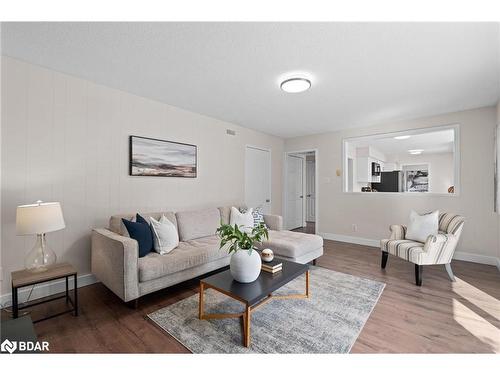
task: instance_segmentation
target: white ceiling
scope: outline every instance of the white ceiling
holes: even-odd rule
[[[3,54],[206,115],[279,136],[290,137],[369,125],[382,122],[408,119],[495,104],[499,97],[500,38],[498,24],[492,23],[84,23],[2,23],[2,42]],[[279,90],[279,78],[291,72],[309,73],[313,84],[309,91],[299,94],[286,94]]]
[[[394,134],[383,136],[364,137],[348,141],[349,145],[354,148],[371,146],[386,155],[408,154],[408,150],[423,150],[423,154],[444,153],[453,152],[454,140],[454,129],[445,129],[447,130],[429,131],[423,132],[419,134],[412,134],[410,138],[398,140],[394,138]]]

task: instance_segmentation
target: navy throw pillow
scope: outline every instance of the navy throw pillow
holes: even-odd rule
[[[136,213],[136,222],[134,222],[121,218],[128,232],[130,237],[134,239],[138,242],[139,252],[139,257],[143,257],[149,253],[153,248],[153,239],[151,229],[148,223],[143,217]]]

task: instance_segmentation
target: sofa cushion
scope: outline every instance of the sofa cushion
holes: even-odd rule
[[[390,254],[401,258],[416,264],[424,264],[425,262],[426,253],[424,252],[423,243],[410,240],[400,240],[383,239],[381,242],[381,250]]]
[[[242,204],[233,204],[233,205],[221,207],[218,207],[220,213],[221,219],[222,224],[228,224],[230,223],[230,219],[231,207],[236,207],[241,209],[243,207],[247,208],[246,207],[246,206]]]
[[[177,212],[176,216],[180,242],[214,235],[220,224],[221,219],[220,212],[217,208],[210,208],[201,210]]]
[[[150,224],[151,230],[153,234],[154,250],[161,255],[167,254],[168,253],[178,246],[179,242],[178,232],[175,226],[163,215],[162,215],[159,221],[155,220],[153,217],[149,217]]]
[[[288,231],[279,231],[269,230],[269,239],[262,242],[262,244],[255,244],[258,249],[270,248],[277,256],[291,258],[295,258],[307,253],[323,247],[323,238],[317,235]]]
[[[229,206],[225,206],[227,207],[220,207],[218,208],[220,213],[221,219],[222,224],[229,224],[230,220],[230,215],[231,207]]]
[[[143,257],[153,250],[153,237],[151,229],[149,225],[141,215],[137,214],[135,222],[124,219],[121,219],[126,227],[130,237],[138,242],[138,256]]]
[[[247,233],[251,233],[253,228],[254,221],[251,208],[250,211],[246,211],[245,213],[241,213],[236,207],[232,207],[230,217],[230,224],[233,228],[236,224],[241,231]]]
[[[146,256],[138,260],[139,281],[143,282],[151,280],[188,269],[194,267],[229,256],[226,250],[219,248],[219,238],[213,234],[213,236],[201,238],[184,242],[180,242],[179,246],[166,255],[161,255],[155,252],[151,252]]]
[[[114,232],[120,235],[124,236],[129,237],[129,235],[126,228],[122,222],[122,218],[127,220],[132,221],[136,214],[132,213],[133,214],[119,214],[111,216],[109,223],[109,229]],[[153,217],[156,220],[160,220],[161,216],[163,215],[171,222],[177,227],[177,223],[176,218],[174,212],[153,212],[149,213],[140,213],[140,215],[146,219],[149,223],[149,217]]]

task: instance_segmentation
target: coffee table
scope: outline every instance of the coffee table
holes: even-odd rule
[[[233,318],[241,318],[242,322],[243,336],[243,345],[249,348],[251,341],[250,335],[251,317],[251,313],[255,310],[273,299],[309,298],[309,265],[282,260],[283,266],[283,270],[275,274],[262,271],[257,279],[251,283],[239,283],[233,279],[230,270],[224,271],[206,278],[200,280],[199,305],[199,319],[203,320]],[[216,313],[206,314],[204,311],[204,291],[211,288],[240,302],[245,305],[245,311],[238,313]],[[274,295],[271,293],[305,273],[306,276],[305,294],[279,295]]]

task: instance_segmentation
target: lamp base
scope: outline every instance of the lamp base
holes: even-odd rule
[[[45,234],[37,234],[37,239],[35,244],[32,250],[28,254],[25,259],[25,268],[32,272],[43,272],[47,270],[47,266],[49,266],[56,263],[57,258],[55,253],[51,249],[46,246]]]

